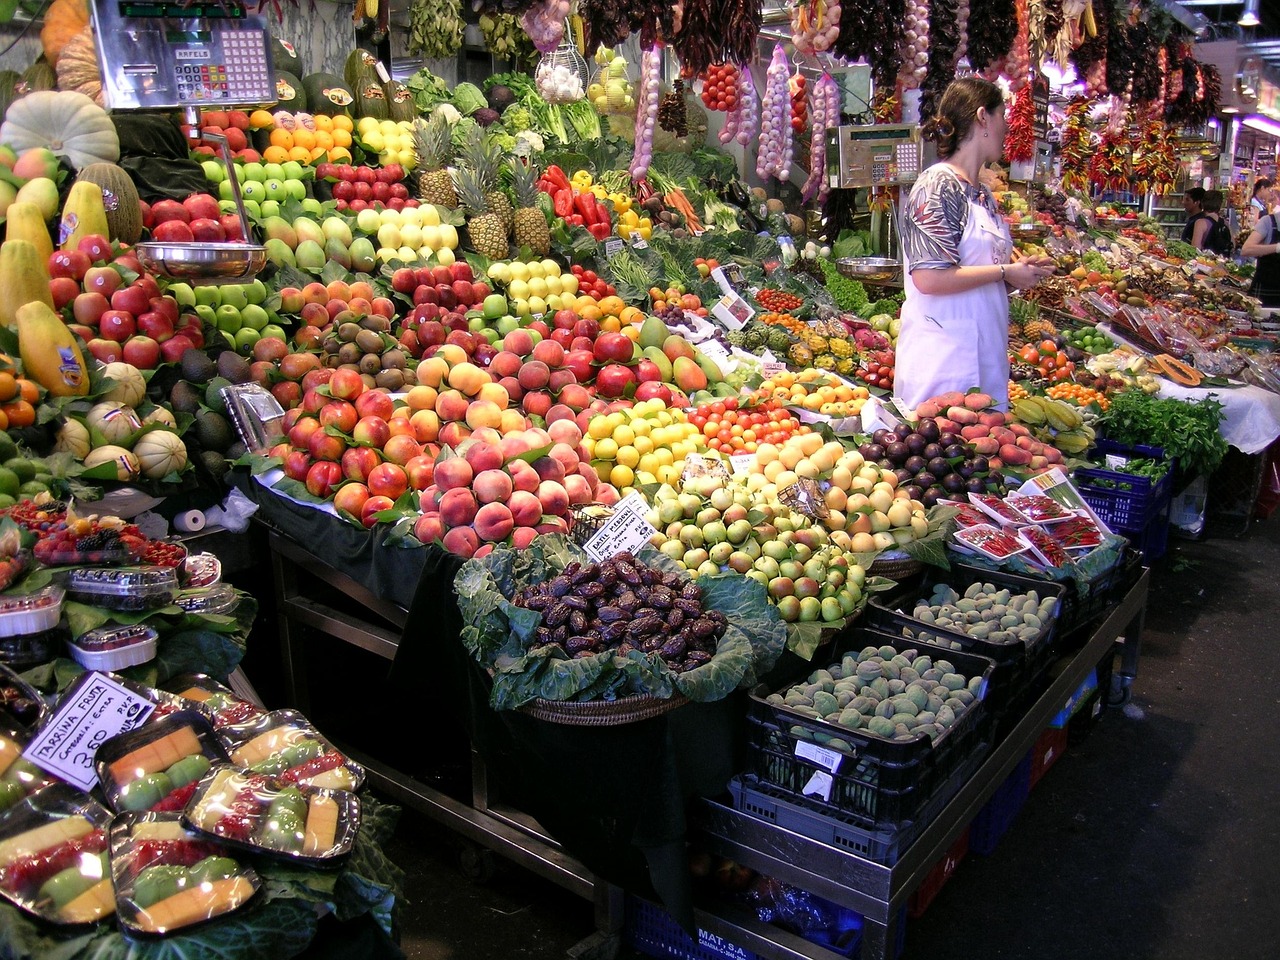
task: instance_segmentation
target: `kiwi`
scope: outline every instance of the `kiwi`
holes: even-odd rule
[[[193,383],[207,383],[216,373],[216,366],[211,358],[202,350],[194,348],[184,351],[180,359],[180,366],[183,378]]]
[[[380,334],[375,331],[362,329],[357,335],[354,342],[365,354],[381,354],[385,347],[385,345]]]
[[[182,413],[195,414],[200,407],[202,398],[200,392],[190,383],[185,380],[178,380],[170,391],[169,404],[176,413]]]

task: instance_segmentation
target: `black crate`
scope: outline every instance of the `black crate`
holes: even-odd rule
[[[1115,656],[1115,649],[1110,649],[1098,664],[1095,670],[1096,686],[1071,715],[1067,723],[1068,742],[1073,746],[1084,741],[1102,719],[1110,699]]]
[[[990,740],[990,725],[984,702],[989,693],[994,666],[987,658],[959,651],[942,649],[864,628],[853,633],[851,654],[868,645],[893,647],[900,652],[912,649],[936,659],[948,659],[963,676],[985,678],[976,700],[946,733],[933,740],[923,734],[911,740],[890,740],[861,729],[851,730],[766,701],[769,690],[762,686],[753,691],[748,718],[748,770],[758,778],[796,798],[804,798],[868,826],[892,825],[915,819],[949,777],[975,753],[986,748]],[[825,797],[805,793],[815,776],[828,788]],[[850,749],[830,746],[833,739],[849,745]],[[839,762],[834,772],[829,768],[832,760]]]
[[[1028,697],[1052,661],[1052,644],[1056,633],[1066,587],[1063,583],[992,569],[954,564],[949,572],[930,567],[920,584],[906,591],[888,595],[884,600],[874,595],[863,614],[866,624],[892,634],[908,634],[911,638],[943,647],[953,647],[991,659],[995,665],[991,695],[985,705],[1000,720],[1013,716],[1026,707]],[[1058,599],[1057,609],[1034,642],[997,643],[919,621],[909,614],[919,597],[928,595],[937,583],[947,583],[961,593],[974,582],[986,582],[1024,594],[1034,589],[1040,597],[1051,595]]]
[[[1116,564],[1089,584],[1088,593],[1082,596],[1075,580],[1064,581],[1065,588],[1059,613],[1057,637],[1060,644],[1066,644],[1085,628],[1089,627],[1121,599],[1141,576],[1143,568],[1143,554],[1133,547],[1126,547]],[[1164,531],[1167,538],[1167,524]]]

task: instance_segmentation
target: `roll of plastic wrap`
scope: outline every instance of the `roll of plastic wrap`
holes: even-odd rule
[[[204,512],[197,510],[189,510],[176,515],[173,519],[173,527],[179,531],[189,533],[198,532],[206,526],[206,518]]]

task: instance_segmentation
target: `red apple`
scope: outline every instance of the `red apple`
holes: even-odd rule
[[[161,343],[167,340],[175,334],[175,328],[173,322],[157,311],[147,311],[136,318],[138,332]]]
[[[151,310],[161,314],[166,317],[175,325],[179,324],[180,314],[179,304],[172,296],[153,296],[149,302]]]
[[[188,335],[178,333],[160,345],[165,362],[175,363],[179,361],[186,350],[195,349],[195,343]]]
[[[210,242],[221,243],[226,241],[225,231],[219,219],[201,217],[193,220],[189,225],[194,242]]]
[[[177,220],[186,223],[190,221],[191,215],[183,203],[170,199],[162,199],[152,205],[151,212],[153,226],[158,226],[166,222]]]
[[[216,219],[222,214],[217,200],[208,193],[194,193],[183,199],[182,205],[188,214],[188,220],[193,223],[198,219]]]
[[[77,323],[68,323],[67,326],[72,333],[86,343],[90,340],[97,337],[97,331],[92,327]]]
[[[137,333],[137,325],[134,316],[125,310],[112,309],[104,312],[99,319],[98,327],[101,338],[122,343]]]
[[[140,369],[155,369],[160,363],[162,358],[161,345],[157,340],[149,336],[135,336],[124,342],[122,356],[124,361]]]
[[[123,359],[122,345],[117,342],[100,338],[88,340],[86,346],[90,353],[101,363],[105,364]]]
[[[112,255],[110,242],[104,235],[90,234],[81,238],[78,244],[78,250],[87,255],[93,263],[104,263],[110,260]]]
[[[119,288],[110,296],[111,306],[113,310],[126,312],[135,317],[148,311],[150,307],[150,296],[142,283],[138,282],[126,287]]]
[[[85,252],[78,250],[55,250],[49,258],[47,266],[50,277],[68,277],[78,281],[82,280],[92,265],[92,261]]]
[[[96,327],[102,314],[111,309],[110,304],[106,297],[99,293],[93,292],[86,292],[76,296],[72,303],[72,313],[76,321],[81,324]]]

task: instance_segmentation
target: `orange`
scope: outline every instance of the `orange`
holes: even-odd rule
[[[311,151],[307,148],[299,146],[293,146],[289,151],[289,159],[303,163],[309,162],[311,155]]]
[[[309,161],[312,162],[325,158],[327,154],[326,148],[317,146],[310,149],[309,154]]]
[[[32,380],[25,378],[18,378],[16,382],[18,387],[21,398],[29,404],[34,405],[38,403],[40,396],[40,387],[38,383]]]
[[[8,426],[9,426],[7,414],[4,413],[3,409],[0,409],[0,430],[7,430]]]
[[[3,405],[0,409],[8,418],[8,425],[14,427],[24,427],[31,426],[35,421],[35,410],[31,403],[20,399]]]
[[[278,146],[287,150],[294,146],[294,141],[293,134],[289,131],[281,128],[277,128],[272,130],[269,136],[269,142],[271,146]]]
[[[579,300],[579,304],[577,311],[583,319],[587,319],[601,321],[604,312],[599,304],[590,304],[583,306]]]
[[[19,388],[16,380],[12,373],[5,371],[0,373],[0,403],[7,402],[18,394]]]
[[[329,131],[316,131],[315,138],[316,146],[325,150],[331,149],[334,145],[333,136]]]
[[[621,324],[619,318],[610,316],[604,318],[600,323],[600,327],[602,331],[612,333],[621,331]]]
[[[619,315],[619,321],[623,324],[643,323],[645,316],[644,312],[633,306],[626,306]]]
[[[271,145],[263,153],[263,160],[267,163],[281,163],[286,162],[289,158],[289,150],[283,146]]]
[[[344,145],[340,145],[328,151],[328,158],[330,162],[350,161],[353,158],[350,152]]]
[[[331,134],[334,146],[346,148],[350,147],[352,143],[352,137],[349,131],[335,127]]]
[[[298,129],[293,132],[293,141],[294,145],[304,147],[309,150],[316,145],[315,133],[303,127]]]
[[[603,298],[599,303],[600,310],[605,314],[615,316],[619,315],[626,306],[625,302],[619,297],[615,295]]]
[[[250,114],[249,119],[250,127],[254,129],[262,129],[274,126],[274,119],[271,113],[265,110],[256,110]]]
[[[323,131],[328,132],[334,130],[334,125],[333,118],[327,115],[321,114],[315,114],[313,118],[316,131]]]
[[[334,130],[342,130],[348,132],[354,131],[354,124],[350,117],[344,115],[332,116],[333,126]]]

